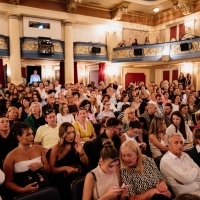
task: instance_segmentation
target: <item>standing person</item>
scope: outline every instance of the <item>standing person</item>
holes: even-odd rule
[[[41,80],[39,75],[37,74],[37,70],[34,70],[32,75],[30,77],[30,83],[32,84],[34,82],[40,82]]]
[[[185,73],[181,72],[180,73],[178,80],[178,84],[180,84],[184,87],[182,88],[185,88],[186,77],[185,79],[184,74]]]

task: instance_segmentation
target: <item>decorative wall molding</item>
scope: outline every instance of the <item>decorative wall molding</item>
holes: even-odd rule
[[[194,6],[192,1],[188,0],[172,0],[174,10],[176,10],[180,9],[183,15],[186,16],[184,15],[189,15],[193,13],[194,11]]]
[[[0,56],[7,56],[5,57],[9,56],[9,37],[2,35],[0,35]]]
[[[129,3],[127,2],[122,2],[121,4],[116,7],[112,9],[111,14],[112,19],[115,20],[121,20],[122,15],[126,13],[128,13],[128,7]]]
[[[68,13],[76,13],[78,5],[81,4],[82,1],[80,0],[66,0],[66,9]]]
[[[15,5],[19,5],[20,1],[21,0],[10,0],[10,3]]]
[[[7,15],[9,18],[10,19],[15,19],[19,20],[21,15],[20,13],[14,13],[8,12]]]
[[[34,59],[41,58],[58,59],[64,60],[64,52],[63,50],[64,46],[64,42],[63,42],[59,40],[52,40],[54,47],[54,54],[52,55],[47,55],[43,54],[41,55],[38,51],[38,39],[36,38],[27,37],[23,37],[22,39],[21,37],[21,46],[22,58],[30,58]]]
[[[108,61],[107,54],[107,46],[104,44],[99,43],[83,42],[74,42],[74,56],[75,60],[95,60],[104,61]],[[94,47],[100,47],[101,49],[101,53],[97,53],[97,54],[92,53],[92,47],[96,46]]]

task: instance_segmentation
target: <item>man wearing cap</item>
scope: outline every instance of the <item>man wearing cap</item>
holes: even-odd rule
[[[104,139],[110,139],[113,141],[115,148],[119,151],[121,145],[121,141],[119,136],[121,129],[121,122],[119,119],[112,117],[113,118],[109,118],[106,122],[105,132],[97,136],[95,140],[93,142],[92,153],[93,155],[90,161],[90,165],[91,164],[93,168],[97,167],[100,157],[100,152],[103,147],[102,143]]]
[[[59,130],[59,126],[56,122],[56,115],[55,110],[51,108],[47,108],[44,112],[45,121],[48,123],[44,125],[39,127],[37,130],[36,134],[35,139],[34,138],[35,143],[40,144],[46,149],[46,151],[51,148],[58,143],[59,139],[59,134],[58,136]]]
[[[169,151],[165,153],[161,160],[160,167],[161,172],[163,176],[167,182],[172,188],[176,196],[182,193],[189,193],[194,194],[200,196],[200,169],[197,164],[193,161],[187,153],[183,152],[183,144],[184,146],[182,134],[176,133],[175,133],[170,136],[168,143],[169,149]]]

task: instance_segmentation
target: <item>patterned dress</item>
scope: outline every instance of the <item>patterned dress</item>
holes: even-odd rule
[[[129,196],[133,196],[144,193],[145,192],[151,189],[156,187],[156,184],[160,183],[163,179],[163,178],[155,163],[152,158],[146,157],[144,157],[143,160],[144,172],[142,173],[135,172],[135,168],[133,167],[128,171],[127,169],[123,168],[121,169],[121,173],[122,183],[125,183],[125,185],[131,185],[130,189],[129,190]]]

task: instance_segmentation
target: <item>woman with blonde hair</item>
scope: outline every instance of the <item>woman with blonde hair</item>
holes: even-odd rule
[[[137,200],[141,199],[145,200],[156,199],[164,199],[171,198],[171,194],[167,187],[166,183],[156,165],[152,158],[142,155],[140,148],[136,142],[132,141],[126,141],[121,145],[120,150],[121,175],[122,181],[126,185],[130,185],[129,192],[129,200]],[[157,198],[155,197],[160,196]]]
[[[95,95],[91,95],[89,99],[89,100],[91,103],[91,110],[94,115],[97,113],[99,113],[99,107],[97,101],[97,99]]]
[[[200,112],[199,111],[195,113],[195,120],[197,125],[194,126],[192,132],[193,130],[193,134],[194,133],[196,129],[200,129]]]
[[[129,108],[126,109],[124,113],[124,118],[123,116],[122,123],[123,123],[122,126],[122,131],[123,133],[129,130],[129,125],[130,121],[134,121],[139,119],[136,117],[134,108],[129,107]]]
[[[30,126],[34,133],[36,133],[37,129],[41,126],[45,124],[45,120],[43,116],[42,115],[42,111],[41,104],[38,102],[32,102],[29,109],[30,111],[29,116],[26,118],[25,122]]]
[[[149,143],[152,154],[152,157],[155,159],[163,155],[163,152],[167,152],[169,150],[167,146],[166,137],[166,126],[165,122],[162,117],[157,117],[157,116],[153,118],[150,126],[149,135]]]
[[[68,106],[67,103],[60,103],[59,106],[59,113],[57,115],[57,123],[59,124],[63,124],[61,123],[66,122],[73,123],[75,121],[74,118],[75,117],[71,114],[69,114]]]
[[[10,127],[12,127],[12,125],[15,121],[19,121],[18,117],[19,113],[19,111],[16,107],[12,106],[10,108],[9,106],[8,112],[7,110],[6,116],[9,120]]]

